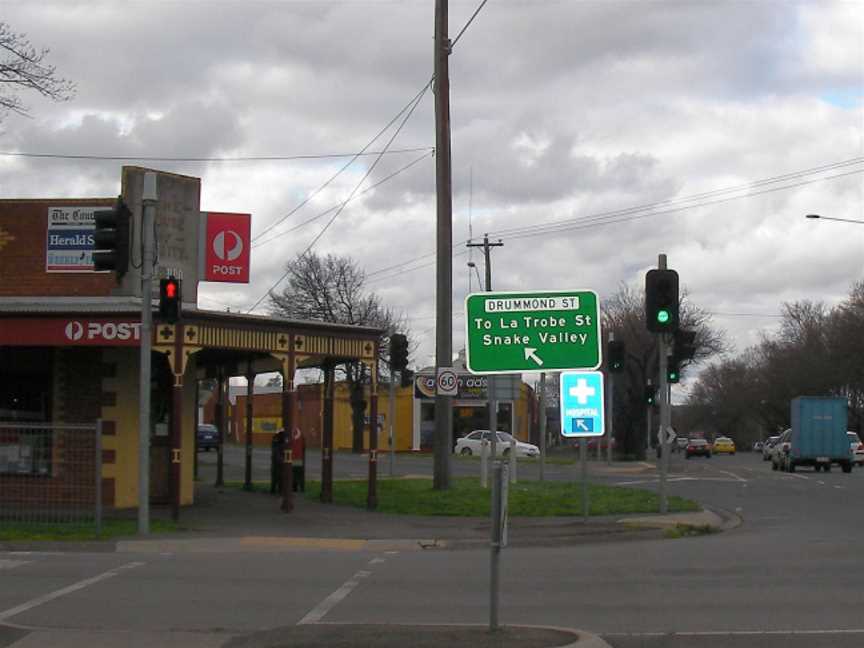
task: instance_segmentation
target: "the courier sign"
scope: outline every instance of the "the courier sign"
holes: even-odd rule
[[[204,212],[206,223],[204,281],[219,282],[249,283],[251,216],[247,214]]]

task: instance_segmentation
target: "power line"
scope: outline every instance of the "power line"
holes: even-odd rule
[[[410,108],[412,111],[429,87],[428,82],[371,140],[340,169],[321,185],[308,195],[296,206],[285,215],[278,219],[256,235],[252,240],[253,243],[271,230],[279,225],[308,203],[319,193],[331,183],[358,159],[384,133]],[[387,146],[383,151],[379,151],[377,155],[376,163],[387,150]]]
[[[599,219],[612,216],[618,216],[645,211],[659,207],[703,200],[714,196],[752,189],[770,184],[803,177],[828,170],[848,167],[864,162],[864,157],[860,157],[768,178],[741,185],[699,193],[688,196],[660,201],[618,210],[614,210],[593,215],[574,219],[564,219],[539,225],[506,229],[494,232],[496,236],[508,236],[541,228],[549,228],[561,224]],[[792,188],[799,185],[792,184],[781,188]],[[814,180],[830,179],[837,176],[830,176]]]
[[[339,208],[338,203],[319,214],[299,223],[288,229],[274,234],[269,238],[252,244],[253,249],[263,246],[297,230],[317,220]],[[420,162],[432,156],[435,149],[417,158],[408,164],[389,174],[377,182],[355,195],[351,200],[352,201],[357,199],[393,178],[416,165]]]
[[[524,228],[521,234],[512,234],[506,235],[511,239],[527,238],[566,231],[576,230],[634,221],[655,216],[666,215],[700,207],[706,207],[746,198],[804,186],[818,182],[839,178],[862,173],[864,169],[856,169],[856,170],[824,177],[813,179],[779,187],[775,187],[740,195],[687,205],[670,209],[623,217],[586,217],[533,228]],[[502,236],[500,232],[493,232],[497,236]]]
[[[346,199],[318,234],[313,239],[298,257],[302,257],[306,255],[317,242],[326,232],[335,220],[341,213],[363,183],[369,176],[383,157],[383,152],[382,155],[377,156],[364,175],[359,181]],[[384,148],[384,151],[388,150],[390,146],[399,134],[416,109],[429,87],[428,83],[424,88],[415,98],[414,103],[388,141]],[[278,280],[249,308],[247,312],[254,310],[289,274],[289,270],[286,270]]]
[[[476,17],[485,5],[488,0],[483,0],[466,23],[459,32],[456,37],[450,42],[450,47],[451,53],[453,48],[466,30]]]
[[[114,161],[205,162],[252,162],[312,160],[344,158],[348,157],[355,158],[363,156],[371,156],[383,154],[399,154],[434,150],[434,147],[414,147],[416,148],[395,149],[388,151],[364,151],[349,153],[317,154],[305,154],[278,156],[248,156],[226,157],[181,157],[124,155],[120,156],[105,156],[86,154],[69,154],[17,152],[0,151],[0,156],[43,159]]]
[[[672,209],[638,214],[638,212],[650,210],[658,206],[690,202],[700,197],[708,197],[746,188],[759,186],[830,169],[840,168],[864,162],[864,157],[834,163],[760,180],[747,184],[654,203],[611,211],[589,216],[526,227],[506,229],[490,232],[492,235],[518,239],[555,233],[568,230],[589,228],[667,214],[772,192],[779,191],[854,174],[861,173],[864,169],[858,169],[848,172],[809,180],[741,195],[728,197],[714,201],[705,201]],[[406,272],[410,272],[434,265],[434,261],[411,268],[409,266],[436,254],[432,252],[367,273],[367,277],[375,277],[374,282]],[[626,217],[636,212],[636,216]]]

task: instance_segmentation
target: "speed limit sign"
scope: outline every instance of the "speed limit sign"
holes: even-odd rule
[[[444,396],[456,396],[458,392],[458,380],[456,372],[453,369],[445,367],[437,367],[436,394]]]

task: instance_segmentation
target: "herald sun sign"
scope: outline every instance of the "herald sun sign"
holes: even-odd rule
[[[215,282],[249,283],[251,235],[251,214],[205,212],[206,225],[205,246],[205,265],[204,280]]]

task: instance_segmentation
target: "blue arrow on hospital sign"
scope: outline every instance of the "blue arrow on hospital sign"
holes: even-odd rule
[[[593,437],[602,436],[605,430],[604,421],[605,412],[604,403],[604,381],[602,372],[594,371],[569,371],[561,373],[560,392],[561,434],[566,437]]]

